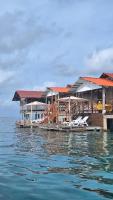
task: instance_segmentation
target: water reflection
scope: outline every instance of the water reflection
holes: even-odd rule
[[[22,129],[21,128],[21,132],[18,128],[16,131],[17,141],[15,146],[15,150],[17,154],[23,153],[24,154],[28,154],[32,155],[32,170],[29,166],[28,169],[29,171],[35,174],[64,174],[69,175],[74,177],[73,181],[70,181],[70,177],[69,179],[70,183],[76,188],[87,191],[94,192],[98,193],[99,195],[103,195],[104,197],[112,199],[113,195],[113,133],[109,134],[105,132],[103,133],[94,132],[90,133],[71,133],[49,132],[36,130]],[[38,159],[38,163],[37,161],[34,168],[33,163],[34,162],[33,157]]]
[[[46,200],[54,199],[65,200],[73,199],[88,200],[113,199],[113,133],[102,133],[96,132],[88,133],[70,133],[50,132],[42,131],[34,129],[16,129],[15,126],[14,121],[7,119],[7,125],[6,123],[6,119],[2,119],[0,122],[1,131],[0,129],[0,199],[4,200],[6,199],[15,200],[33,200],[37,199]]]

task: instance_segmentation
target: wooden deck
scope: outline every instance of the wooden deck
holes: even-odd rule
[[[39,123],[32,123],[31,121],[27,121],[21,120],[22,121],[17,121],[16,123],[16,127],[21,128],[25,128],[38,127],[39,125]]]
[[[71,131],[72,132],[79,132],[94,131],[102,131],[102,127],[96,126],[91,126],[85,127],[87,126],[82,127],[78,126],[80,127],[69,127],[61,125],[53,124],[48,124],[44,125],[37,123],[32,123],[29,121],[18,121],[17,123],[16,121],[16,126],[19,128],[38,128],[42,130],[49,131],[54,131],[67,132]]]
[[[73,132],[80,132],[95,131],[102,131],[102,127],[91,126],[85,127],[73,127],[75,128],[67,127],[60,127],[56,126],[58,127],[53,126],[55,127],[45,126],[39,126],[40,129],[47,131],[53,131],[66,132],[70,132],[68,131]]]

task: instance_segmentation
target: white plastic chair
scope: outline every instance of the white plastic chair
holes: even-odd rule
[[[77,119],[71,121],[69,124],[70,127],[78,126],[82,118],[82,116],[78,116]]]
[[[86,126],[84,125],[88,126],[87,119],[88,121],[89,116],[85,116],[84,118],[79,121],[79,125],[82,126]]]

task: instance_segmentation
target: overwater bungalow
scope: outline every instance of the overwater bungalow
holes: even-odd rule
[[[71,95],[71,91],[70,90],[71,86],[69,85],[65,87],[48,87],[46,92],[47,92],[46,96],[46,100],[49,105],[48,108],[48,121],[51,122],[62,123],[64,121],[69,120],[69,113],[65,112],[67,111],[67,105],[62,102],[59,101],[60,98],[66,97]]]
[[[113,73],[103,73],[100,77],[94,78],[96,77],[80,77],[73,85],[69,85],[65,87],[49,87],[44,91],[24,91],[20,90],[15,92],[13,99],[13,101],[20,101],[20,112],[24,121],[30,120],[30,122],[36,121],[41,121],[46,124],[62,124],[65,122],[70,122],[80,116],[84,117],[87,116],[88,118],[88,123],[85,122],[86,126],[87,124],[91,127],[100,127],[105,130],[109,129],[113,129]]]
[[[13,98],[13,101],[19,101],[20,103],[20,107],[21,121],[17,122],[17,124],[23,124],[21,125],[28,124],[36,121],[38,122],[43,121],[45,118],[45,112],[47,109],[47,105],[45,101],[46,101],[46,93],[42,91],[28,91],[18,90],[20,91],[16,91]]]
[[[104,128],[104,130],[111,129],[113,128],[113,74],[106,73],[108,74],[103,73],[99,78],[91,77],[80,77],[71,88],[71,92],[76,96],[84,98],[89,100],[82,109],[79,109],[79,113],[88,113],[86,114],[90,116],[90,123],[91,125],[100,126]]]

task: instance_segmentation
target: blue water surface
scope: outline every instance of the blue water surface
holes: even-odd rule
[[[17,129],[15,126],[15,120],[7,118],[0,118],[0,200],[96,200],[113,199],[113,133],[105,133],[93,132],[79,133],[49,132],[43,131],[36,129]]]

